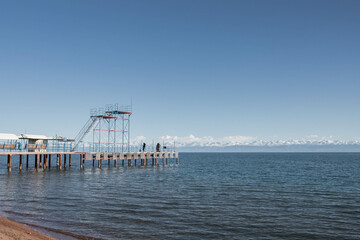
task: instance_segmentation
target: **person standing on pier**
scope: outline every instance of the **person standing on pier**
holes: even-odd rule
[[[142,151],[145,152],[146,144],[144,141],[142,148]]]
[[[160,152],[160,150],[161,146],[160,143],[157,143],[156,148],[156,152]]]

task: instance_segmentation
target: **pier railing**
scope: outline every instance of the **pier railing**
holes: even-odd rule
[[[107,147],[100,146],[95,143],[96,146],[94,148],[94,143],[88,142],[84,142],[78,143],[77,148],[74,147],[75,143],[74,142],[70,142],[50,141],[46,144],[31,144],[21,141],[11,141],[7,142],[0,142],[0,152],[93,152],[93,149],[97,149],[98,152],[115,152],[113,151],[109,151]],[[129,150],[131,152],[141,152],[138,150],[142,150],[141,144],[134,145],[130,145]],[[175,152],[175,147],[168,143],[168,147],[160,149],[160,152]],[[151,145],[146,147],[146,151],[154,151],[156,147]],[[120,148],[118,152],[122,152]]]

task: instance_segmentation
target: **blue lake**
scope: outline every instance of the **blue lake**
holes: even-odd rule
[[[31,168],[19,172],[17,166],[18,160],[14,157],[12,173],[7,173],[5,156],[0,157],[0,216],[31,224],[63,230],[77,234],[106,239],[360,239],[360,153],[180,153],[180,165],[173,159],[167,165],[145,166],[122,167],[120,162],[116,168],[104,161],[101,169],[92,167],[92,162],[87,160],[85,170],[80,170],[78,158],[73,157],[73,167],[58,171],[53,163],[51,169],[35,171],[31,159]]]

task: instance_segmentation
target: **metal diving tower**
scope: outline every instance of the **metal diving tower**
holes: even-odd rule
[[[74,142],[73,146],[71,149],[72,152],[76,151],[80,143],[84,140],[88,133],[92,131],[92,145],[91,147],[93,152],[130,152],[130,117],[132,113],[132,107],[129,105],[123,106],[125,105],[120,106],[117,104],[109,104],[103,108],[97,108],[91,109],[90,114],[90,118],[83,127],[77,135]]]

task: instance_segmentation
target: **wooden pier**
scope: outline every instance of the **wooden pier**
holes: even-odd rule
[[[13,156],[18,156],[18,164],[20,172],[23,168],[25,162],[25,167],[29,169],[29,161],[31,160],[29,156],[34,156],[34,166],[37,172],[40,168],[44,169],[51,168],[51,161],[56,159],[56,165],[57,169],[61,170],[72,166],[72,155],[79,155],[80,165],[80,169],[84,169],[85,165],[85,161],[92,161],[92,166],[95,167],[96,160],[99,168],[102,166],[102,161],[108,161],[108,166],[111,166],[111,160],[116,168],[117,166],[117,161],[122,161],[122,165],[123,167],[126,161],[128,166],[137,165],[137,159],[142,166],[148,165],[148,160],[152,159],[152,165],[158,165],[158,160],[162,159],[163,165],[168,165],[170,159],[176,159],[176,164],[179,164],[179,159],[178,152],[122,152],[118,153],[100,152],[0,152],[0,156],[7,155],[7,167],[9,172],[11,173]]]

